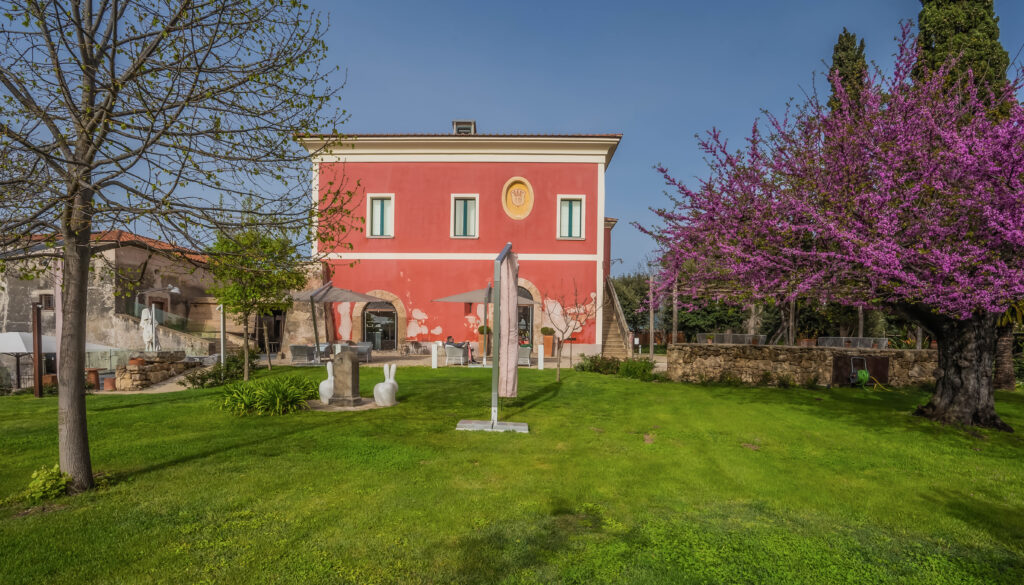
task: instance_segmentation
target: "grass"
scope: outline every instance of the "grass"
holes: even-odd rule
[[[281,417],[236,417],[217,409],[217,389],[159,395],[87,397],[93,462],[110,480],[107,487],[35,508],[17,505],[0,508],[0,582],[27,583],[814,583],[1024,583],[1024,441],[1021,436],[940,426],[907,414],[928,395],[915,391],[881,393],[851,389],[747,389],[651,383],[563,370],[562,384],[553,383],[554,372],[521,371],[520,397],[502,405],[502,418],[531,424],[530,435],[455,432],[459,418],[488,418],[489,370],[403,368],[398,371],[400,405],[393,408],[351,413],[301,412]],[[32,471],[56,462],[56,398],[0,398],[0,499],[25,488]],[[1024,433],[1024,396],[999,392],[996,405],[1004,419]],[[362,369],[362,395],[384,378],[379,367]],[[320,371],[278,368],[279,372],[321,377]]]

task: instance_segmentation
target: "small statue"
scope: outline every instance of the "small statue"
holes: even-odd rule
[[[145,351],[150,352],[159,351],[160,347],[157,339],[155,323],[155,315],[151,312],[149,308],[143,308],[140,317],[140,326],[142,338],[145,346]]]
[[[377,405],[382,406],[392,406],[397,403],[396,398],[398,387],[395,376],[397,364],[385,364],[383,368],[385,378],[384,382],[376,384],[374,388],[374,400]]]
[[[332,363],[328,363],[326,367],[328,376],[326,380],[322,381],[319,385],[319,394],[321,402],[326,405],[334,394],[334,377]]]

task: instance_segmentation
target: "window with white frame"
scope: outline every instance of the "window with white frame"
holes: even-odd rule
[[[373,237],[387,238],[394,237],[394,194],[368,194],[367,199],[368,208],[367,212],[368,236]]]
[[[585,235],[584,230],[585,222],[584,218],[585,196],[581,195],[558,195],[558,238],[565,239],[584,239]]]
[[[474,238],[478,237],[478,194],[452,194],[451,220],[451,237],[456,238]]]

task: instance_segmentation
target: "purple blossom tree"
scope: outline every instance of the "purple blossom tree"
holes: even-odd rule
[[[710,174],[693,190],[659,167],[668,184],[677,190],[671,209],[657,210],[663,225],[647,231],[662,245],[662,268],[657,296],[665,297],[678,279],[681,295],[746,302],[755,299],[790,300],[799,296],[857,306],[888,309],[920,323],[938,340],[939,375],[934,396],[915,413],[942,422],[982,426],[1012,431],[995,413],[992,381],[997,321],[1010,304],[1024,297],[1024,109],[1016,101],[1017,80],[993,95],[967,76],[954,83],[948,65],[922,81],[911,77],[919,53],[916,41],[905,24],[893,74],[875,73],[867,77],[856,108],[833,78],[841,105],[832,112],[815,95],[780,117],[766,114],[764,132],[756,123],[743,149],[733,151],[715,129],[699,143],[710,165]],[[992,115],[1001,106],[1008,115]]]

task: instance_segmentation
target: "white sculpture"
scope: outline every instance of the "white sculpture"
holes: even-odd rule
[[[159,351],[160,347],[157,337],[155,323],[155,317],[149,308],[143,308],[140,317],[140,326],[142,338],[145,346],[145,351],[150,352]]]
[[[326,380],[322,381],[319,385],[319,393],[320,399],[323,404],[328,404],[334,393],[334,381],[333,364],[329,362],[326,367],[328,376]]]
[[[397,364],[385,364],[383,368],[385,378],[384,382],[376,384],[373,391],[375,403],[380,406],[392,406],[397,403],[396,398],[398,387],[395,377]]]

